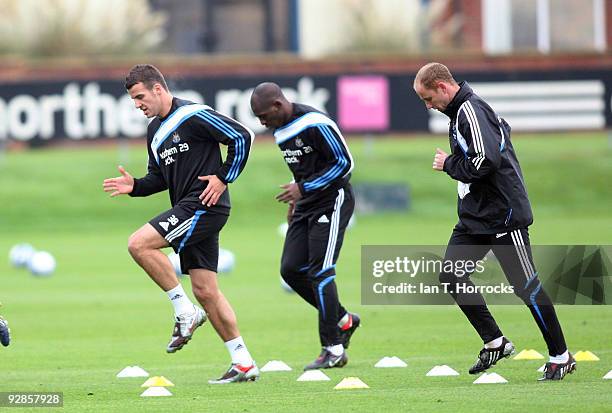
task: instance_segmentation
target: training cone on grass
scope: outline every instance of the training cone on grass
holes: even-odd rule
[[[531,349],[527,350],[523,350],[516,355],[513,359],[516,360],[533,360],[544,359],[544,356],[535,350]]]
[[[603,376],[603,379],[608,380],[612,380],[612,370],[610,370],[607,374]]]
[[[496,373],[484,373],[474,381],[473,384],[499,384],[508,383],[508,381],[500,375]]]
[[[458,372],[447,365],[442,365],[438,366],[436,365],[425,375],[430,377],[441,376],[456,376],[460,375],[459,372]]]
[[[346,377],[339,382],[334,388],[336,390],[361,389],[369,388],[369,386],[357,377]]]
[[[262,372],[289,371],[293,370],[291,368],[291,367],[282,361],[278,360],[272,360],[268,362],[259,370]]]
[[[589,351],[578,351],[578,352],[574,354],[574,359],[577,361],[599,361],[600,359],[593,353]]]
[[[384,357],[375,364],[376,369],[377,368],[390,368],[403,367],[407,367],[407,363],[406,363],[398,357],[397,356],[393,356],[391,357]]]
[[[154,376],[145,381],[141,386],[142,387],[165,387],[174,386],[174,384],[169,380],[163,376]]]
[[[149,373],[145,371],[145,370],[138,366],[127,366],[116,375],[117,378],[121,378],[142,377],[148,377]]]
[[[153,397],[168,396],[172,396],[172,393],[164,387],[157,387],[153,386],[155,387],[150,387],[145,390],[140,396],[143,397]]]
[[[297,381],[329,381],[330,379],[326,374],[319,370],[310,370],[305,372],[299,377],[298,377]]]

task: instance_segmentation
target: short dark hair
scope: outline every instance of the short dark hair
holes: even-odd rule
[[[427,89],[437,89],[437,82],[446,82],[452,84],[456,84],[456,82],[448,68],[443,64],[435,62],[431,62],[422,67],[418,72],[415,78],[415,84],[419,83]]]
[[[168,92],[168,88],[166,82],[161,72],[155,66],[148,64],[139,64],[132,67],[126,77],[125,84],[126,91],[130,89],[137,83],[143,83],[147,89],[151,90],[155,83],[159,83]]]

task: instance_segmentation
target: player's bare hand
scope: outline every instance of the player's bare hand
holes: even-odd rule
[[[134,185],[134,178],[125,170],[123,166],[119,165],[118,169],[121,175],[118,177],[105,179],[103,182],[103,190],[108,193],[110,192],[110,196],[114,197],[121,194],[128,194],[132,192]]]
[[[227,187],[216,175],[209,175],[205,176],[199,176],[198,179],[202,181],[208,181],[208,185],[199,197],[203,204],[209,207],[215,205],[218,201],[220,197]]]
[[[285,184],[280,186],[283,191],[275,197],[277,201],[286,203],[289,202],[294,202],[301,199],[302,195],[300,191],[299,187],[297,183],[293,182],[294,183]]]
[[[444,163],[448,155],[447,153],[443,151],[439,148],[437,148],[435,153],[433,162],[433,166],[432,166],[434,170],[442,171],[444,166]]]

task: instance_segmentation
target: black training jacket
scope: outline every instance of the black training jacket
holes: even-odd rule
[[[461,82],[459,90],[444,112],[450,118],[449,133],[451,153],[444,163],[443,170],[454,179],[458,181],[458,208],[459,222],[456,226],[457,230],[475,234],[495,234],[529,226],[533,221],[532,213],[521,169],[510,139],[510,127],[505,120],[498,116],[484,100],[475,94],[466,82]]]
[[[130,195],[135,197],[146,196],[168,189],[172,206],[183,200],[200,202],[198,198],[208,183],[198,180],[198,176],[215,175],[226,184],[234,181],[242,171],[247,161],[254,136],[252,131],[236,121],[215,111],[209,107],[173,97],[171,112],[163,119],[155,118],[150,122],[147,132],[148,160],[148,173],[143,178],[135,179],[134,187]],[[225,190],[215,206],[202,208],[221,213],[229,214],[230,204],[229,189]],[[226,161],[222,161],[220,143],[228,146]]]
[[[354,164],[347,145],[337,125],[326,115],[309,106],[294,103],[292,116],[287,124],[275,130],[274,135],[277,143],[289,168],[302,194],[302,198],[297,203],[297,208],[306,208],[327,201],[334,200],[338,195],[338,190],[348,185]]]

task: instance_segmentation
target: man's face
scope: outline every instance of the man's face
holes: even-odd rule
[[[132,98],[137,109],[140,109],[147,118],[151,118],[157,116],[161,113],[162,108],[161,91],[162,87],[159,83],[154,84],[153,89],[148,89],[141,81],[131,87],[128,92],[131,98]]]
[[[414,89],[418,96],[425,104],[428,109],[434,109],[440,111],[444,111],[452,99],[450,95],[449,89],[447,84],[439,81],[436,89],[425,88],[420,82],[414,85]]]
[[[251,101],[251,107],[254,114],[259,120],[261,124],[267,128],[277,129],[285,124],[286,115],[283,110],[282,104],[278,101],[274,101],[271,105],[267,107],[263,107],[256,101]]]

